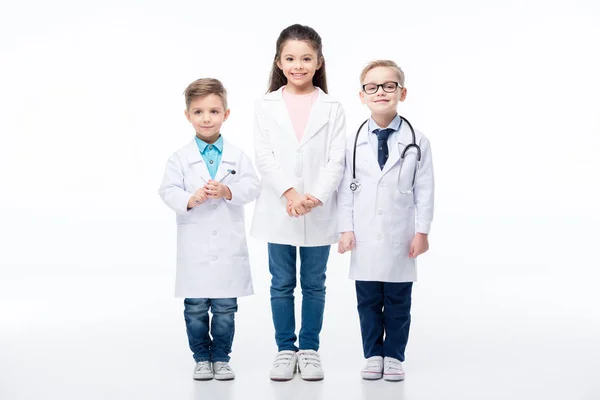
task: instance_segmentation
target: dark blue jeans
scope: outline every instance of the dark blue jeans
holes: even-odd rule
[[[405,350],[408,340],[411,317],[410,312],[411,304],[412,282],[391,283],[387,282],[363,281],[356,281],[357,305],[359,315],[364,355],[365,359],[374,356],[390,357],[405,361]]]
[[[200,298],[186,298],[184,301],[184,316],[186,324],[189,345],[196,362],[205,361],[213,361],[211,362],[223,361],[228,362],[230,358],[231,348],[235,331],[234,314],[237,310],[237,298],[212,299]],[[212,321],[209,320],[208,310],[211,309],[212,317]]]
[[[306,247],[300,247],[300,283],[302,291],[302,307],[301,328],[299,334],[299,349],[296,345],[294,301],[294,290],[296,286],[296,264],[297,248],[294,246],[268,243],[269,269],[272,276],[270,291],[272,314],[275,331],[275,338],[279,351],[288,350],[319,350],[319,336],[322,328],[326,289],[325,284],[327,263],[330,251],[330,246]]]

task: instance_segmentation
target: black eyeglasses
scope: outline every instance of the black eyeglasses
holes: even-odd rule
[[[402,86],[397,82],[384,82],[386,83],[380,84],[369,83],[362,86],[363,91],[367,94],[375,94],[378,90],[380,86],[382,88],[384,92],[391,93],[395,92],[398,87],[402,88]]]

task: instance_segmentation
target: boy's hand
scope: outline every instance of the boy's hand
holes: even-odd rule
[[[411,258],[415,258],[429,250],[428,238],[427,234],[420,233],[416,233],[416,234],[412,241],[410,246],[409,257]]]
[[[188,201],[188,203],[187,208],[190,209],[199,205],[206,201],[207,197],[204,187],[202,187],[196,191]]]
[[[206,193],[209,198],[214,199],[224,198],[231,201],[232,195],[229,187],[219,182],[210,179],[204,187]]]
[[[346,231],[348,232],[343,232],[339,242],[338,243],[338,252],[341,254],[351,250],[355,247],[355,236],[353,232],[354,231]]]

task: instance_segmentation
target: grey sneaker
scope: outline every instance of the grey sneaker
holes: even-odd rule
[[[195,380],[211,380],[214,376],[212,366],[210,361],[202,361],[197,363],[194,369],[193,378]]]
[[[236,377],[228,362],[213,362],[214,378],[217,380],[232,380]]]

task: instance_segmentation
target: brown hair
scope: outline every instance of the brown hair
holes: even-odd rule
[[[186,109],[189,109],[191,103],[195,98],[209,96],[207,95],[213,94],[218,95],[222,100],[225,111],[227,108],[227,92],[223,85],[218,79],[210,78],[202,78],[190,83],[184,92],[186,105]]]
[[[387,67],[393,69],[396,73],[398,77],[398,82],[400,86],[404,87],[405,80],[405,76],[402,70],[394,61],[388,60],[376,60],[372,61],[364,67],[360,75],[360,83],[363,85],[366,74],[371,70],[378,67]]]
[[[326,93],[328,92],[327,87],[325,61],[322,52],[322,43],[321,38],[315,30],[309,27],[298,24],[294,24],[281,31],[276,43],[276,51],[270,75],[269,86],[268,92],[272,92],[287,84],[287,79],[276,63],[280,60],[282,50],[285,43],[290,40],[298,40],[307,42],[317,54],[317,57],[322,61],[322,65],[315,73],[312,80],[314,86],[318,87]]]

